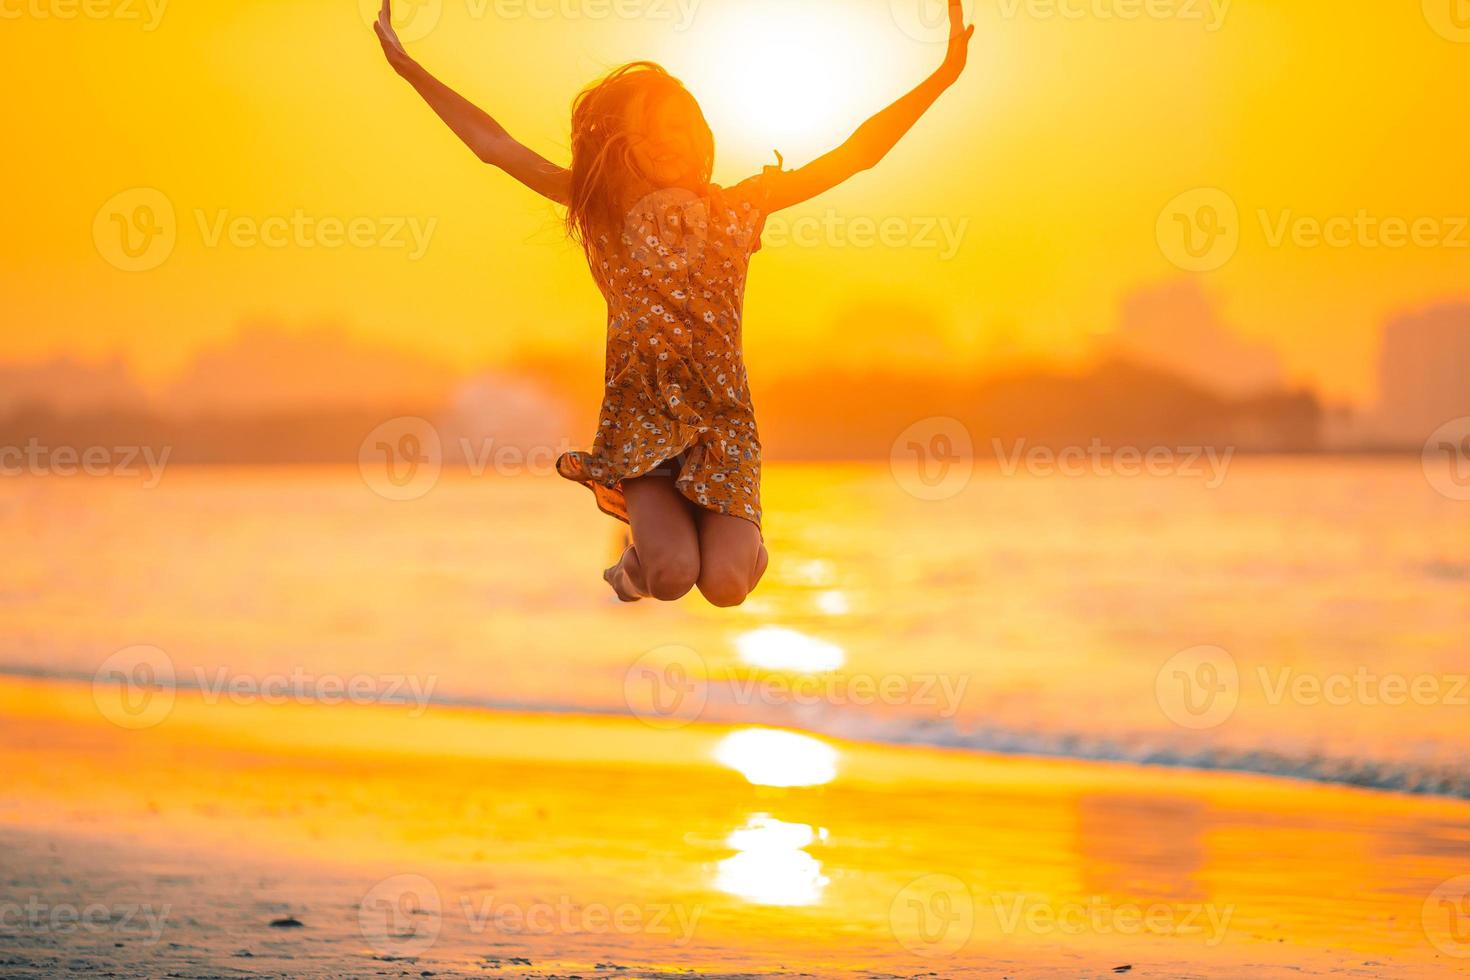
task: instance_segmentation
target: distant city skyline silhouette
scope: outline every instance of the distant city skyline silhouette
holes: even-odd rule
[[[1384,323],[1377,361],[1380,395],[1374,404],[1323,406],[1319,395],[1286,384],[1280,356],[1269,343],[1247,339],[1221,318],[1213,301],[1194,279],[1175,279],[1140,286],[1123,298],[1112,328],[1102,334],[1080,368],[997,357],[991,371],[940,375],[900,356],[881,370],[854,364],[813,363],[808,370],[766,374],[754,367],[753,389],[764,413],[763,437],[770,452],[807,459],[879,454],[885,438],[923,416],[948,414],[967,419],[982,436],[993,432],[1045,441],[1087,439],[1089,419],[1123,439],[1150,441],[1176,433],[1219,444],[1274,450],[1417,448],[1435,428],[1470,411],[1470,301],[1449,300],[1394,314]],[[301,327],[255,318],[224,340],[198,351],[172,379],[150,386],[140,382],[120,354],[93,363],[63,356],[32,363],[0,363],[0,438],[26,436],[24,419],[47,419],[52,432],[68,417],[120,416],[166,420],[177,435],[195,420],[281,419],[327,413],[315,430],[410,410],[434,416],[451,432],[493,433],[505,444],[574,440],[593,416],[601,368],[596,350],[581,356],[528,354],[472,372],[457,371],[421,353],[363,339],[341,324],[321,323]],[[915,334],[934,329],[921,312],[894,307],[872,312],[880,316],[915,318]],[[840,406],[831,419],[811,417],[813,403]],[[246,458],[268,458],[268,447],[255,447]]]

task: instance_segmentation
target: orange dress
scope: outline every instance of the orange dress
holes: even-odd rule
[[[601,235],[591,249],[590,266],[609,307],[604,393],[598,429],[591,451],[564,454],[557,462],[559,475],[591,488],[602,511],[628,521],[622,482],[655,473],[672,477],[679,492],[699,507],[761,524],[761,450],[742,352],[742,312],[749,259],[758,248],[766,211],[766,174],[725,189],[713,184],[702,194],[676,188],[653,193],[634,206],[622,231]]]

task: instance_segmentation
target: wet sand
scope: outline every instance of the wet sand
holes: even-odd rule
[[[663,731],[631,719],[505,714],[441,707],[206,704],[197,693],[180,693],[155,726],[138,729],[89,684],[0,680],[0,972],[15,977],[100,972],[120,976],[988,976],[1219,976],[1447,976],[1470,969],[1470,905],[1470,804],[1249,776],[860,745],[699,725]]]

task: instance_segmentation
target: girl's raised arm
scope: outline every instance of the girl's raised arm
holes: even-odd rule
[[[840,147],[797,170],[777,172],[769,178],[768,210],[775,211],[803,202],[841,183],[857,173],[875,166],[897,143],[947,88],[959,78],[967,62],[968,46],[975,29],[964,25],[961,0],[949,0],[950,39],[944,61],[938,70],[912,91],[867,121]]]
[[[495,165],[529,188],[557,203],[565,205],[570,201],[570,172],[552,163],[518,142],[490,116],[431,75],[407,54],[391,23],[391,0],[384,0],[375,29],[389,62],[398,74],[408,81],[436,113],[483,162]]]

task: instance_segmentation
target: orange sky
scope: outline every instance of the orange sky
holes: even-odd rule
[[[1341,397],[1371,398],[1377,331],[1387,314],[1470,292],[1470,234],[1453,218],[1470,214],[1470,128],[1464,123],[1470,49],[1432,0],[1392,4],[1151,0],[995,0],[980,7],[971,71],[881,167],[792,213],[755,265],[746,326],[752,369],[769,373],[832,360],[982,370],[1000,348],[1064,361],[1083,354],[1115,323],[1122,298],[1142,285],[1189,275],[1170,262],[1156,232],[1165,205],[1192,188],[1223,188],[1240,211],[1238,251],[1220,267],[1197,275],[1230,325],[1281,350],[1289,376]],[[0,157],[12,233],[0,239],[6,317],[0,359],[123,351],[146,377],[159,380],[251,317],[343,322],[363,337],[393,341],[469,368],[525,348],[601,349],[602,304],[551,208],[474,160],[386,67],[354,0],[114,1],[102,17],[77,17],[69,0],[7,2],[0,49],[14,84],[0,111],[11,152]],[[771,147],[802,163],[920,77],[941,56],[903,0],[427,0],[440,20],[410,51],[542,152],[562,160],[570,97],[604,67],[640,56],[662,60],[704,100],[720,146],[717,180],[736,180],[772,160]],[[116,193],[156,187],[175,211],[176,244],[157,269],[125,273],[106,261],[122,231],[101,209]],[[1373,219],[1433,220],[1427,231],[1460,245],[1385,247],[1354,231],[1344,248],[1270,240],[1283,217],[1352,218],[1362,212]],[[923,312],[922,329],[851,328],[852,308],[867,303]],[[308,228],[275,248],[214,231],[240,218],[244,234],[299,211]],[[405,218],[401,247],[331,245],[330,221],[359,221],[364,243],[377,242]],[[880,224],[890,229],[887,245],[866,240]],[[411,228],[428,237],[416,258]],[[1133,8],[1173,15],[1124,18]]]

